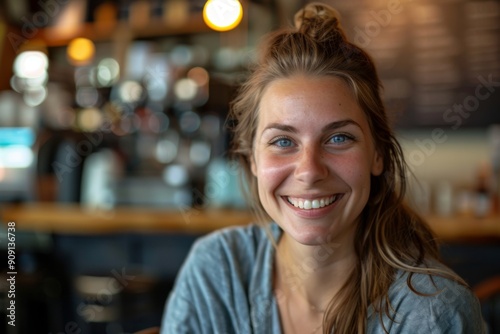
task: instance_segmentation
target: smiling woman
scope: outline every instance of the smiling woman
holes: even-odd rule
[[[356,222],[367,202],[369,195],[371,175],[379,175],[382,171],[382,161],[375,149],[367,120],[347,85],[339,78],[327,76],[323,77],[311,77],[303,75],[295,75],[288,78],[277,80],[269,84],[261,99],[258,124],[255,137],[254,151],[251,160],[252,172],[257,181],[260,201],[267,214],[285,231],[281,242],[290,237],[301,244],[314,245],[323,242],[322,236],[330,236],[331,240],[352,248],[354,244],[354,237]],[[319,207],[322,200],[326,205]],[[310,210],[314,204],[316,210]]]
[[[323,4],[313,3],[306,6],[295,15],[295,27],[283,29],[270,34],[260,48],[259,58],[233,104],[230,117],[234,120],[234,155],[240,162],[248,183],[249,200],[260,224],[218,231],[198,241],[180,272],[174,289],[167,302],[162,333],[479,333],[485,332],[478,302],[463,280],[441,263],[435,237],[420,216],[405,205],[406,169],[401,148],[388,124],[387,117],[380,95],[380,82],[373,62],[366,52],[346,39],[335,10]]]

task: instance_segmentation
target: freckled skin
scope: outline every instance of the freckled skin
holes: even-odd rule
[[[370,174],[379,175],[383,168],[381,160],[376,151],[365,114],[357,103],[347,85],[340,79],[332,77],[293,76],[289,78],[276,80],[267,87],[260,104],[259,120],[255,138],[252,171],[258,180],[259,196],[262,204],[268,213],[282,228],[291,239],[303,245],[318,245],[327,238],[331,241],[351,243],[359,217],[368,200],[370,189]],[[311,199],[340,194],[340,199],[330,206],[316,210],[302,210],[291,205],[286,198],[291,197]]]

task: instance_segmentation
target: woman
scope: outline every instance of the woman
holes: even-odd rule
[[[295,15],[295,27],[272,33],[263,45],[257,63],[232,106],[231,116],[234,121],[235,152],[246,175],[253,206],[262,224],[222,230],[203,238],[196,243],[181,271],[167,305],[162,329],[164,333],[484,333],[478,302],[462,279],[441,264],[434,236],[420,217],[403,204],[406,182],[403,154],[389,126],[380,94],[380,84],[373,62],[365,52],[347,40],[334,9],[318,3],[307,5]]]

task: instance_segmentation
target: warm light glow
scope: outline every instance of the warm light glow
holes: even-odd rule
[[[84,38],[77,38],[72,40],[68,46],[67,50],[67,54],[70,61],[72,63],[75,65],[82,65],[88,63],[93,57],[95,52],[95,48],[94,44],[91,40]]]
[[[65,1],[65,4],[60,6],[56,2],[54,3],[55,7],[59,7],[61,11],[55,20],[55,24],[50,34],[44,35],[51,39],[61,39],[70,38],[78,34],[83,22],[84,22],[87,9],[87,1]],[[49,1],[44,5],[50,8]]]
[[[205,5],[203,11],[203,17],[206,24],[212,29],[218,31],[227,31],[233,29],[241,22],[243,14],[243,10],[240,2],[236,0],[208,0]]]
[[[78,117],[78,123],[80,128],[84,131],[92,132],[98,130],[101,125],[102,125],[103,119],[102,113],[98,109],[94,108],[87,108],[89,109],[84,109],[79,112]]]
[[[119,96],[123,102],[129,103],[133,103],[138,102],[141,98],[143,94],[143,88],[138,82],[134,81],[124,81],[119,88]]]
[[[191,69],[187,72],[187,77],[193,80],[198,86],[202,87],[207,85],[209,81],[209,74],[207,70],[201,67],[195,67]]]
[[[182,78],[177,81],[174,86],[174,92],[176,96],[179,100],[186,101],[188,101],[194,99],[198,91],[198,86],[196,82],[192,79],[188,78]]]

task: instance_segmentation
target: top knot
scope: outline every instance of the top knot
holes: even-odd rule
[[[320,3],[314,2],[308,4],[294,15],[294,25],[297,30],[314,38],[321,39],[332,33],[336,34],[337,33],[345,39],[345,35],[340,23],[340,14],[333,8],[327,5]]]
[[[311,22],[328,21],[334,23],[334,27],[330,28],[340,28],[340,15],[337,10],[327,5],[320,3],[314,2],[308,4],[297,12],[294,17],[294,24],[297,29],[300,30],[302,29],[304,24]]]

